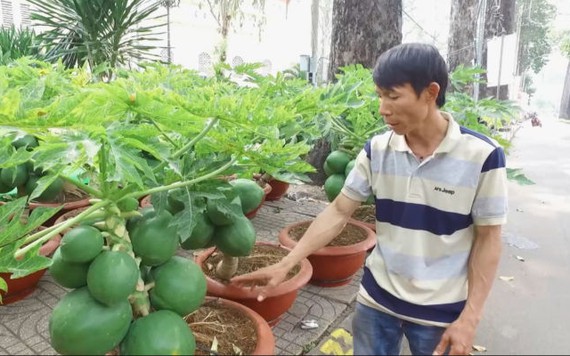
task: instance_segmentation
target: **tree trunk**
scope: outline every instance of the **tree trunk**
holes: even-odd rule
[[[569,119],[570,121],[570,60],[567,67],[567,69],[565,79],[564,90],[563,88],[561,103],[560,108],[559,117],[563,119]]]
[[[338,72],[339,67],[358,63],[367,68],[373,68],[379,55],[391,47],[401,43],[402,39],[402,0],[334,0],[333,7],[333,18],[331,48],[329,67],[329,78],[333,78]]]
[[[327,177],[323,170],[323,166],[327,156],[331,151],[330,143],[323,139],[318,139],[313,146],[311,150],[308,154],[306,160],[306,161],[318,170],[314,173],[307,174],[314,184],[319,185],[323,185]]]
[[[448,51],[448,61],[449,71],[452,72],[455,68],[461,64],[467,67],[474,65],[475,55],[475,40],[477,24],[477,0],[453,0],[451,6],[451,20],[449,36]]]
[[[484,36],[485,40],[489,39],[496,36],[511,34],[515,31],[516,25],[515,21],[516,9],[516,0],[501,0],[498,9],[495,5],[497,0],[487,0],[487,10],[485,16],[485,23]],[[480,97],[496,97],[497,99],[505,100],[509,98],[508,85],[501,85],[498,99],[496,95],[497,87],[492,87],[488,88],[485,83],[480,83]],[[486,42],[483,43],[482,62],[483,68],[487,68],[487,47]],[[487,79],[486,74],[482,74],[482,78],[485,82]]]

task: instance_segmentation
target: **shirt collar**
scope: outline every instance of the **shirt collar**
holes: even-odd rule
[[[452,115],[446,112],[440,111],[442,115],[449,123],[446,134],[444,138],[440,144],[433,153],[440,153],[449,152],[456,145],[459,140],[461,136],[460,127],[458,123],[453,119]],[[397,151],[410,152],[412,151],[408,146],[404,136],[392,132],[392,134],[389,143],[390,147]]]

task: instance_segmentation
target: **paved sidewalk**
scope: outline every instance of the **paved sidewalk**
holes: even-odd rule
[[[276,340],[276,354],[290,355],[303,354],[352,354],[352,340],[348,326],[361,275],[360,270],[350,283],[342,287],[326,288],[306,285],[299,293],[294,304],[273,329]],[[25,299],[19,302],[0,307],[0,355],[49,355],[56,354],[49,342],[48,322],[51,311],[59,300],[66,294],[67,290],[55,283],[48,272],[41,280],[36,291]],[[303,193],[295,194],[299,191],[294,186],[289,196],[297,201],[285,197],[278,201],[266,202],[252,221],[257,231],[259,241],[278,242],[278,232],[290,223],[311,219],[324,209],[328,202],[311,198],[309,194]],[[318,328],[306,330],[300,328],[300,321],[313,318],[318,323]],[[181,254],[189,253],[181,249]],[[313,191],[321,188],[311,187]]]

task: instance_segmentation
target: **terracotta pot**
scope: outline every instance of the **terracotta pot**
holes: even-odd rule
[[[236,286],[222,283],[206,276],[207,282],[207,295],[212,296],[219,297],[231,300],[242,304],[252,309],[259,314],[272,326],[276,325],[280,321],[280,316],[286,312],[294,302],[297,295],[297,291],[307,284],[312,274],[312,267],[308,260],[305,259],[301,261],[301,269],[295,276],[279,285],[271,291],[265,300],[261,302],[257,301],[257,293],[249,288]],[[204,261],[217,249],[213,247],[200,252],[196,258],[196,263],[202,268]],[[264,245],[287,249],[276,244],[264,242],[256,242],[256,245]]]
[[[226,299],[207,296],[204,303],[208,303],[208,305],[212,305],[212,303],[238,310],[243,314],[244,314],[254,323],[257,340],[256,346],[251,355],[275,355],[275,339],[271,328],[267,321],[256,312],[250,308],[242,304]]]
[[[267,183],[263,189],[264,191],[264,195],[261,202],[258,207],[253,210],[245,215],[245,216],[251,220],[252,219],[256,216],[258,211],[261,207],[267,198],[268,194],[270,194],[272,190],[272,186],[268,184]]]
[[[348,223],[364,230],[366,234],[366,239],[354,245],[342,246],[326,246],[321,248],[307,257],[313,268],[313,274],[310,283],[316,285],[324,287],[332,287],[344,285],[349,283],[354,275],[364,264],[366,257],[367,251],[376,244],[376,234],[370,229],[363,224],[355,220],[351,222],[349,219]],[[279,232],[279,242],[283,245],[292,249],[298,243],[289,235],[289,231],[294,227],[312,222],[312,220],[308,220],[295,223],[287,226]]]
[[[273,201],[278,200],[283,197],[286,193],[289,187],[289,183],[281,181],[275,179],[271,179],[268,183],[272,188],[271,192],[267,195],[266,200],[269,201]]]
[[[35,291],[36,288],[39,281],[45,273],[47,269],[43,269],[24,277],[16,279],[11,279],[12,273],[0,273],[0,277],[6,281],[8,287],[8,291],[7,293],[0,291],[2,298],[2,305],[5,305],[13,303],[23,299]],[[50,257],[60,245],[61,235],[57,234],[47,242],[43,244],[38,253],[42,256]],[[39,229],[46,229],[44,227]]]

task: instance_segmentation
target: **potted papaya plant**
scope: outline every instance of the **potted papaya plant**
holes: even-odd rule
[[[91,195],[90,205],[68,219],[36,232],[17,230],[9,239],[18,242],[7,252],[15,260],[26,259],[57,234],[63,233],[61,243],[50,262],[50,273],[57,282],[71,289],[55,307],[50,317],[50,343],[60,354],[82,354],[116,352],[124,354],[146,352],[156,354],[195,352],[195,339],[184,318],[198,309],[203,303],[206,292],[206,280],[201,270],[192,260],[175,255],[178,247],[197,237],[192,235],[200,224],[200,217],[214,209],[226,215],[226,209],[234,209],[244,227],[249,223],[241,206],[232,208],[229,191],[233,186],[222,178],[237,173],[247,175],[259,167],[273,170],[272,159],[296,162],[308,148],[303,142],[284,142],[267,131],[269,125],[251,126],[251,112],[266,113],[258,120],[280,125],[295,121],[295,114],[271,103],[271,98],[251,89],[244,90],[228,83],[215,81],[207,82],[191,72],[177,67],[150,65],[145,72],[120,71],[118,80],[107,83],[89,83],[73,92],[67,92],[41,109],[43,120],[37,120],[37,112],[19,117],[0,115],[0,130],[5,134],[26,127],[32,135],[43,136],[43,143],[32,150],[11,150],[3,153],[2,167],[11,167],[29,160],[49,165],[45,177],[27,197],[32,199],[42,194],[50,181],[64,177],[69,170],[81,168],[91,177],[89,186],[72,179],[68,181]],[[152,206],[138,210],[139,198],[152,195]],[[157,162],[149,165],[148,156]]]
[[[206,219],[211,223],[209,232],[210,240],[197,247],[202,247],[214,246],[201,251],[195,259],[206,275],[208,295],[224,298],[241,303],[256,311],[271,325],[277,324],[281,317],[293,304],[298,292],[310,279],[312,272],[310,263],[305,259],[295,268],[286,281],[281,284],[262,302],[258,301],[256,293],[249,288],[232,285],[228,282],[233,276],[241,274],[276,263],[287,254],[288,250],[274,243],[256,242],[256,232],[254,226],[243,213],[240,201],[248,197],[243,195],[244,191],[231,189],[225,192],[225,196],[220,199],[209,199],[205,211]]]

